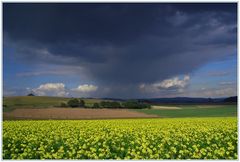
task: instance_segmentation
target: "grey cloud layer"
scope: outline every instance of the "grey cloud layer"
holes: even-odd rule
[[[135,93],[139,92],[137,86],[141,83],[149,84],[179,75],[184,74],[189,74],[207,62],[219,59],[223,59],[228,56],[236,54],[237,29],[236,18],[236,4],[123,4],[34,4],[4,4],[4,44],[10,46],[18,51],[18,56],[28,62],[36,64],[40,63],[61,65],[66,66],[70,65],[82,68],[80,74],[88,75],[90,79],[95,80],[100,85],[107,85],[113,89],[108,94],[119,93],[119,95],[130,92],[130,89]],[[125,91],[122,87],[132,87]]]

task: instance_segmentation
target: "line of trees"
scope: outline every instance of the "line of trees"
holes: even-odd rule
[[[131,100],[122,102],[112,101],[103,101],[94,103],[90,106],[85,104],[84,100],[80,100],[76,98],[72,98],[74,99],[70,99],[67,103],[61,103],[61,107],[75,107],[91,108],[95,109],[106,108],[117,108],[128,109],[126,108],[133,109],[138,109],[151,108],[151,105],[147,103],[139,102],[136,100]]]
[[[138,109],[150,108],[152,106],[149,104],[140,102],[132,100],[128,100],[130,101],[120,102],[116,102],[104,101],[100,102],[100,107],[105,108],[123,108]]]
[[[81,107],[85,107],[85,101],[84,100],[80,100],[76,98],[72,98],[74,99],[70,99],[66,104],[65,102],[61,103],[61,107],[74,107],[72,108]]]

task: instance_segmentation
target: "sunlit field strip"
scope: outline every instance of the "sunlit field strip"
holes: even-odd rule
[[[193,118],[157,119],[142,119],[120,120],[82,120],[26,121],[3,121],[3,158],[6,159],[237,159],[237,141],[238,137],[237,130],[237,118],[230,117],[226,118]]]

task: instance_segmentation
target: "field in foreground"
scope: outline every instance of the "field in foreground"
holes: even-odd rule
[[[73,120],[33,121],[3,121],[3,159],[237,159],[237,141],[238,137],[237,130],[237,118],[229,117],[227,118],[186,118],[164,119],[143,119],[121,120]]]

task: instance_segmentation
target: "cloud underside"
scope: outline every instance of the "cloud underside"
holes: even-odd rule
[[[158,83],[148,84],[142,84],[139,86],[140,90],[148,92],[157,92],[163,90],[174,89],[180,91],[185,88],[188,84],[190,79],[190,76],[186,75],[182,80],[177,77],[176,77],[169,79],[164,80]]]
[[[97,86],[85,84],[84,85],[80,85],[76,88],[71,89],[76,92],[84,92],[82,93],[88,92],[92,92],[97,90],[99,88]]]
[[[26,90],[33,92],[35,95],[40,96],[52,96],[67,97],[71,96],[75,93],[77,92],[78,94],[83,96],[87,95],[91,92],[92,92],[96,91],[98,87],[94,85],[87,85],[89,84],[80,85],[76,88],[70,89],[66,88],[65,84],[61,83],[46,83],[41,85],[37,88],[29,89],[29,88]]]
[[[224,59],[232,55],[236,55],[237,30],[236,15],[236,4],[204,4],[200,5],[154,4],[81,4],[74,5],[68,4],[23,4],[19,5],[15,4],[3,4],[4,15],[3,22],[4,38],[4,46],[12,48],[17,52],[9,54],[23,63],[36,66],[40,65],[53,66],[58,66],[56,71],[22,72],[18,76],[61,75],[69,74],[86,77],[89,81],[93,81],[105,88],[98,88],[87,85],[72,89],[72,91],[79,92],[97,92],[102,90],[102,95],[115,96],[137,96],[140,91],[138,85],[143,84],[150,89],[154,89],[173,90],[174,88],[183,89],[188,86],[189,78],[184,78],[181,80],[172,78],[180,75],[191,74],[200,67],[209,62]],[[60,90],[54,93],[65,96],[65,91]],[[66,67],[71,67],[66,70]]]
[[[68,94],[70,93],[66,92],[65,85],[62,83],[46,83],[41,85],[37,88],[31,90],[35,93],[33,94],[35,94],[39,96],[59,96],[63,97],[64,96],[68,96]]]

